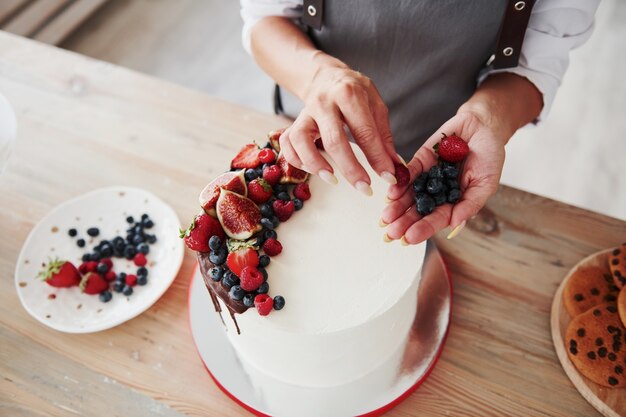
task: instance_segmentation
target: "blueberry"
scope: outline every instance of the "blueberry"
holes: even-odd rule
[[[149,244],[152,244],[156,243],[157,239],[156,235],[146,235],[146,239],[147,239]]]
[[[257,235],[256,244],[258,247],[262,247],[265,241],[263,234],[264,233],[260,233]]]
[[[274,226],[271,219],[267,218],[268,217],[263,217],[260,222],[263,227],[267,229],[272,230],[274,229]]]
[[[109,302],[112,298],[112,294],[110,291],[106,291],[106,290],[99,294],[99,299],[100,301],[105,303]]]
[[[260,256],[259,257],[259,267],[263,267],[263,268],[269,265],[270,261],[270,257],[267,255],[262,255]]]
[[[295,210],[298,211],[302,209],[304,204],[302,200],[298,198],[294,198],[293,201]]]
[[[274,193],[277,195],[282,192],[286,192],[287,190],[287,185],[285,184],[280,184],[280,183],[273,186]]]
[[[126,285],[123,288],[122,293],[127,296],[129,296],[133,294],[133,287]]]
[[[289,194],[285,191],[278,193],[277,196],[278,199],[284,201],[289,201],[290,199],[290,198]]]
[[[215,266],[217,267],[214,267],[209,270],[209,274],[212,280],[215,281],[220,281],[222,278],[224,274],[224,268],[220,266]]]
[[[413,183],[413,188],[416,193],[425,191],[426,187],[426,183],[428,178],[428,173],[423,172],[418,175],[418,176]]]
[[[265,240],[270,239],[275,239],[277,238],[277,234],[275,230],[264,230],[263,233],[263,237]]]
[[[456,179],[458,177],[459,173],[459,172],[456,166],[452,165],[448,165],[443,168],[443,173],[444,177],[452,179]]]
[[[455,203],[460,199],[461,195],[461,193],[459,189],[457,188],[452,188],[448,193],[447,201],[450,203],[454,204]]]
[[[153,227],[154,226],[154,222],[150,219],[149,219],[142,221],[142,226],[143,224],[144,228],[149,229]]]
[[[134,218],[132,216],[128,216],[126,219],[126,220],[129,224],[133,224],[134,222]]]
[[[92,237],[94,237],[98,236],[100,232],[98,228],[94,227],[87,229],[87,234]]]
[[[267,281],[268,277],[268,274],[265,268],[261,267],[259,267],[258,270],[263,276],[264,281]]]
[[[427,183],[426,188],[427,192],[433,195],[441,192],[444,191],[444,184],[442,179],[438,178],[432,178],[427,181]]]
[[[142,214],[141,219],[142,221],[148,219],[149,219],[149,215],[147,213],[143,213],[145,214]]]
[[[140,253],[142,253],[146,255],[148,254],[150,249],[148,244],[144,243],[141,243],[136,246],[136,251]]]
[[[447,184],[448,189],[459,188],[459,184],[457,179],[448,178],[446,181],[446,186]]]
[[[121,293],[123,290],[125,286],[125,282],[123,281],[116,280],[113,286],[113,290],[118,293]]]
[[[113,246],[117,246],[121,244],[123,245],[124,243],[124,239],[120,236],[116,236],[116,237],[112,239],[111,243]]]
[[[263,282],[256,291],[257,294],[264,294],[268,293],[269,289],[269,285],[267,282]]]
[[[429,178],[439,178],[439,179],[443,178],[443,174],[442,169],[440,166],[435,165],[429,170],[428,175]]]
[[[209,261],[215,265],[222,265],[226,260],[228,254],[228,250],[225,246],[221,246],[217,251],[211,251],[209,255]]]
[[[68,230],[68,235],[71,237],[75,237],[77,234],[77,230],[74,228],[72,228]]]
[[[113,247],[110,245],[104,245],[101,249],[102,256],[107,258],[112,256],[113,254]]]
[[[96,271],[100,274],[105,274],[108,270],[109,269],[107,265],[108,264],[100,263],[99,263],[96,268]]]
[[[120,272],[117,277],[117,278],[115,279],[124,281],[127,275],[125,272]]]
[[[273,211],[272,206],[269,204],[264,203],[259,206],[260,210],[261,213],[263,217],[270,217],[274,214]]]
[[[99,251],[95,250],[94,251],[91,256],[91,260],[94,261],[99,262],[102,257],[101,253]]]
[[[245,180],[249,182],[259,177],[258,172],[254,169],[247,169],[244,174]]]
[[[91,254],[87,253],[82,255],[82,262],[86,262],[90,261],[91,256],[89,255]]]
[[[254,301],[255,295],[253,294],[245,294],[243,298],[243,304],[247,307],[254,307]]]
[[[276,310],[280,310],[284,307],[285,303],[285,301],[284,297],[278,295],[274,297],[273,302],[273,308]]]
[[[144,237],[140,234],[135,234],[132,239],[132,243],[135,245],[137,245],[144,242]]]
[[[272,216],[272,224],[274,225],[274,229],[278,227],[280,223],[280,221],[276,215]]]
[[[136,274],[138,277],[143,276],[148,276],[148,269],[144,266],[138,268]]]
[[[239,279],[232,271],[228,270],[224,272],[222,279],[222,285],[229,289],[233,286],[239,284]]]
[[[447,201],[447,197],[445,191],[441,191],[443,192],[438,193],[431,197],[433,197],[434,198],[436,206],[439,206],[446,203]]]
[[[115,246],[113,250],[113,256],[118,257],[123,257],[123,255],[124,245],[120,246]]]
[[[85,247],[86,243],[84,239],[81,238],[76,241],[77,246],[83,248],[81,247]]]
[[[421,194],[416,197],[416,209],[419,214],[423,216],[432,213],[436,205],[434,199],[430,196],[426,194]]]
[[[123,254],[125,258],[129,260],[133,258],[136,254],[136,252],[135,247],[131,245],[127,245],[124,249]]]
[[[230,288],[229,293],[229,297],[234,300],[240,300],[244,297],[245,293],[245,292],[239,285],[235,285]]]
[[[214,251],[218,250],[222,244],[221,239],[216,235],[212,235],[214,236],[211,236],[208,242],[209,248]]]
[[[137,278],[137,285],[141,285],[142,286],[147,284],[148,280],[147,276],[142,276]]]

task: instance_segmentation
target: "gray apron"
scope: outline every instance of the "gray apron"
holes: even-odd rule
[[[308,35],[319,49],[339,59],[372,79],[388,107],[391,127],[396,149],[406,160],[410,159],[418,148],[446,121],[451,118],[476,89],[478,74],[494,51],[500,27],[508,0],[324,0],[323,27],[319,30],[309,28]],[[297,99],[281,89],[282,105],[286,114],[295,117],[303,106]]]

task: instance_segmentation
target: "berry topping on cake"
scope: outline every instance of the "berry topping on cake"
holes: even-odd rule
[[[180,230],[180,237],[184,239],[185,244],[192,250],[200,252],[209,252],[208,240],[215,235],[223,239],[224,237],[224,231],[221,225],[215,218],[203,213],[196,216],[187,230]],[[128,246],[123,250],[128,259],[132,259],[135,255],[134,249],[132,255],[130,249],[127,254],[125,249],[134,248]],[[234,193],[229,194],[236,195]]]
[[[293,190],[293,196],[303,201],[309,200],[311,198],[311,194],[309,185],[306,183],[300,183],[295,186]]]
[[[237,301],[242,300],[245,294],[245,292],[240,285],[235,285],[230,288],[229,293],[230,298]]]
[[[227,257],[226,264],[230,270],[237,276],[241,277],[242,270],[246,267],[251,267],[256,268],[259,264],[259,258],[258,253],[255,249],[248,247],[243,247],[229,252]]]
[[[266,148],[262,149],[259,153],[259,159],[261,163],[265,164],[269,164],[273,163],[276,159],[276,155],[274,151],[272,149]]]
[[[199,198],[200,205],[206,213],[214,217],[215,217],[215,206],[219,197],[221,189],[225,189],[245,196],[247,195],[247,187],[244,173],[246,170],[242,169],[242,170],[224,173],[220,175],[208,184],[201,192]]]
[[[405,186],[409,184],[410,180],[410,172],[408,168],[402,164],[396,163],[394,163],[395,171],[395,175],[398,187],[399,186]]]
[[[233,239],[242,240],[247,239],[263,228],[260,223],[261,215],[259,208],[252,200],[240,195],[226,190],[222,190],[216,206],[217,216],[226,234]],[[208,235],[205,241],[208,249]]]
[[[308,173],[295,167],[288,163],[284,156],[280,153],[277,159],[276,164],[280,168],[282,175],[279,183],[291,183],[295,184],[304,182],[308,177]]]
[[[269,315],[272,310],[273,306],[273,299],[266,294],[258,294],[254,299],[254,304],[260,316],[265,316]]]
[[[261,162],[259,158],[259,149],[257,145],[253,143],[254,144],[248,144],[243,146],[240,150],[236,157],[231,161],[231,169],[250,168],[256,168]]]
[[[264,281],[262,273],[256,268],[251,266],[246,266],[241,270],[240,279],[240,284],[242,289],[249,292],[256,291]]]
[[[249,198],[256,203],[263,203],[269,200],[273,194],[272,186],[263,179],[258,178],[251,181],[248,186],[248,198]]]
[[[278,240],[274,238],[269,238],[271,239],[267,239],[263,245],[263,250],[267,255],[271,257],[276,256],[282,252],[282,245]]]
[[[273,210],[275,214],[281,222],[287,221],[291,217],[295,210],[295,206],[293,201],[285,201],[281,199],[277,199],[272,203]]]
[[[279,183],[282,176],[282,173],[278,165],[271,165],[263,168],[263,179],[271,185],[275,185]]]
[[[284,127],[283,129],[279,129],[272,131],[268,133],[268,140],[271,145],[271,146],[276,152],[280,152],[280,146],[279,141],[280,137],[285,130]]]
[[[469,152],[469,146],[464,140],[455,134],[448,136],[444,133],[442,133],[443,137],[439,144],[434,145],[435,151],[439,154],[440,158],[445,161],[455,163],[460,162],[466,158]]]
[[[81,279],[79,272],[75,266],[69,261],[56,259],[49,261],[44,270],[39,273],[39,277],[45,281],[48,284],[54,287],[71,287],[79,284]]]
[[[99,274],[94,272],[90,272],[84,275],[79,285],[82,291],[87,294],[98,294],[103,291],[108,289],[109,285],[108,281]]]

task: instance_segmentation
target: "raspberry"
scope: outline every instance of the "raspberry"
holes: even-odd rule
[[[294,196],[299,199],[305,201],[311,198],[311,194],[309,186],[307,183],[300,183],[295,186],[293,192]]]
[[[394,163],[395,171],[395,176],[397,181],[397,185],[400,186],[405,186],[409,184],[410,180],[410,172],[408,168],[403,165],[398,163]]]
[[[147,260],[144,254],[142,253],[137,253],[134,258],[134,264],[137,266],[145,266],[147,262]]]
[[[254,304],[260,316],[266,316],[272,311],[273,305],[273,299],[266,294],[258,294],[254,300]]]
[[[100,263],[105,264],[109,271],[112,268],[113,264],[111,259],[109,258],[104,258],[100,260]]]
[[[262,163],[272,163],[276,160],[276,156],[273,150],[266,148],[262,150],[261,150],[259,154],[259,158]]]
[[[240,285],[243,290],[248,291],[256,291],[264,281],[262,273],[254,267],[247,266],[242,269],[240,277]]]
[[[125,279],[126,285],[130,286],[132,287],[136,285],[137,281],[137,276],[133,274],[128,274]]]
[[[263,245],[263,249],[266,255],[273,257],[281,253],[282,251],[282,245],[277,239],[271,238],[267,239]]]
[[[89,261],[87,262],[86,263],[86,271],[89,272],[95,272],[97,268],[98,264],[98,262],[94,261]]]
[[[116,275],[114,271],[113,270],[109,270],[104,274],[104,278],[108,281],[113,281],[116,279]]]
[[[293,201],[286,201],[278,199],[273,202],[273,207],[274,213],[278,218],[282,222],[287,221],[291,217],[295,210],[295,206]]]
[[[88,271],[88,262],[83,262],[83,263],[79,265],[78,270],[81,275],[83,275],[90,271]]]
[[[263,179],[272,186],[278,184],[282,176],[282,173],[280,169],[277,165],[273,165],[266,167],[263,171]]]

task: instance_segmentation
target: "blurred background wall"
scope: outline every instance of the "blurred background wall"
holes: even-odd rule
[[[547,120],[537,127],[528,127],[518,132],[507,147],[507,157],[502,182],[509,185],[626,220],[626,0],[603,0],[597,12],[595,33],[586,44],[571,54],[571,63]],[[233,0],[112,0],[60,46],[92,57],[128,67],[199,90],[211,95],[265,112],[271,112],[271,97],[272,81],[256,67],[253,61],[242,49],[240,37],[242,23],[239,14],[239,1]]]

